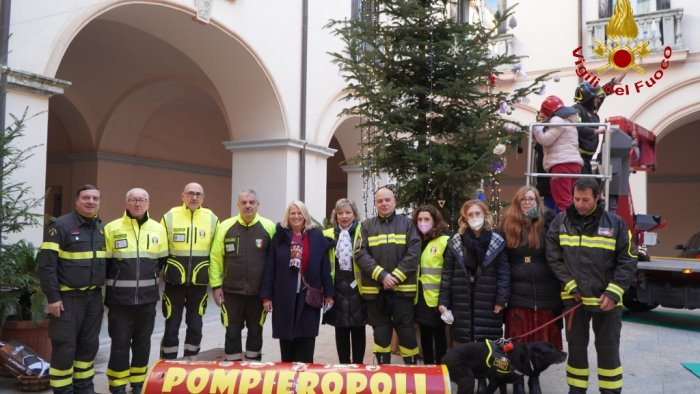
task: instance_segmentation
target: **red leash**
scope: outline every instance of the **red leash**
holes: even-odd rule
[[[524,334],[519,335],[508,339],[508,341],[516,341],[521,338],[528,336],[539,330],[540,330],[549,325],[566,316],[572,314],[575,310],[583,305],[582,303],[578,303],[572,307],[553,319],[547,322]],[[570,318],[567,325],[567,331],[571,331],[572,318]]]

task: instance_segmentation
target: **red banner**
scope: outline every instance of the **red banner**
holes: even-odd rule
[[[348,365],[288,363],[180,361],[169,361],[161,360],[151,369],[142,393],[201,393],[212,394],[219,393],[234,394],[273,393],[322,394],[385,394],[396,393],[415,394],[450,393],[449,377],[446,367],[442,365],[421,365],[413,366],[391,365]]]

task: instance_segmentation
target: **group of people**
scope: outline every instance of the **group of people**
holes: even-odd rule
[[[345,198],[338,201],[332,215],[334,227],[325,232],[332,239],[330,257],[338,306],[329,322],[336,324],[336,340],[340,362],[361,362],[364,356],[364,306],[367,322],[373,329],[376,363],[391,363],[391,331],[396,330],[400,353],[406,364],[414,364],[419,353],[414,323],[419,327],[423,363],[439,363],[448,348],[446,321],[453,346],[468,342],[499,339],[505,337],[527,342],[545,340],[561,350],[563,346],[560,324],[550,324],[565,310],[580,302],[584,305],[567,316],[571,330],[566,332],[570,351],[566,380],[572,393],[585,393],[588,386],[588,365],[587,350],[591,319],[596,339],[599,385],[602,393],[618,393],[622,387],[622,370],[619,354],[622,296],[633,278],[636,262],[628,228],[618,216],[603,210],[598,182],[590,178],[580,178],[573,185],[573,202],[558,216],[548,209],[536,188],[525,186],[517,190],[509,206],[505,208],[500,225],[496,228],[487,206],[481,200],[469,200],[461,206],[456,234],[448,234],[448,225],[438,209],[431,205],[420,206],[413,213],[413,220],[396,213],[394,194],[384,187],[375,193],[376,217],[359,222],[354,204]],[[528,383],[531,392],[540,392],[539,379],[535,375]],[[525,386],[521,378],[516,384]]]
[[[313,361],[314,341],[318,334],[321,310],[332,306],[335,293],[332,282],[329,249],[330,242],[316,226],[303,202],[294,200],[288,205],[284,219],[277,225],[258,214],[259,201],[255,191],[247,188],[238,194],[238,214],[221,222],[211,210],[203,207],[205,196],[203,187],[197,183],[188,183],[181,194],[182,205],[172,208],[158,222],[149,216],[149,194],[145,189],[133,188],[126,193],[123,217],[104,225],[99,217],[100,191],[95,185],[83,185],[76,191],[75,210],[51,221],[47,226],[38,258],[41,286],[48,299],[49,333],[53,348],[49,374],[51,387],[55,393],[94,393],[94,359],[98,349],[104,304],[108,307],[108,331],[112,342],[106,375],[111,393],[125,393],[128,386],[137,394],[141,392],[147,373],[157,303],[160,298],[159,278],[165,282],[161,303],[165,327],[159,350],[161,359],[177,359],[180,347],[179,330],[184,315],[187,327],[182,356],[198,355],[202,338],[202,317],[206,311],[210,286],[225,329],[225,358],[232,361],[261,360],[263,323],[267,314],[273,310],[273,337],[279,338],[282,361]],[[309,303],[307,296],[314,289],[321,298],[317,303]],[[248,329],[244,353],[242,343],[242,331]]]
[[[392,335],[395,331],[404,363],[416,364],[421,351],[424,364],[439,363],[448,348],[447,330],[453,345],[504,337],[517,337],[551,320],[575,302],[585,304],[571,315],[572,329],[566,333],[570,352],[566,378],[572,393],[584,392],[588,384],[587,344],[590,319],[596,336],[599,381],[602,392],[620,392],[622,385],[622,370],[619,358],[620,308],[622,295],[632,278],[635,258],[626,225],[615,215],[601,209],[597,181],[583,177],[573,185],[573,203],[555,218],[534,187],[519,188],[496,229],[488,207],[481,200],[470,200],[461,205],[458,230],[453,235],[439,210],[430,204],[418,207],[411,218],[397,213],[394,192],[383,187],[374,194],[377,216],[361,222],[355,202],[344,198],[337,202],[331,215],[332,228],[320,230],[302,201],[290,201],[280,224],[258,215],[259,201],[256,192],[248,188],[237,195],[238,215],[220,222],[212,211],[203,207],[204,190],[198,183],[187,183],[181,195],[182,205],[169,210],[159,222],[148,216],[149,194],[140,187],[127,191],[125,215],[105,225],[97,217],[101,193],[96,186],[82,185],[76,193],[75,210],[49,223],[39,255],[41,284],[49,302],[49,333],[53,346],[50,374],[51,388],[58,393],[93,393],[94,359],[97,351],[104,303],[108,308],[108,329],[112,342],[107,375],[112,393],[140,392],[146,376],[161,276],[166,285],[161,299],[165,326],[159,357],[171,360],[179,355],[178,333],[184,313],[187,326],[183,356],[199,354],[209,286],[225,329],[225,359],[231,361],[262,360],[263,324],[271,313],[273,338],[279,339],[281,362],[313,362],[315,343],[321,321],[334,326],[339,363],[364,363],[366,324],[373,326],[373,351],[377,364],[391,363]],[[561,329],[554,324],[520,338],[524,341],[544,340],[562,349]],[[248,329],[244,348],[242,342],[242,329]],[[414,325],[420,327],[420,349]]]

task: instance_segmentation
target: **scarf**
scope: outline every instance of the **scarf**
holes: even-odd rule
[[[305,243],[304,240],[306,234],[303,230],[301,234],[292,234],[292,237],[290,245],[290,258],[289,267],[295,269],[301,269]]]
[[[352,246],[352,242],[351,237],[349,231],[350,227],[345,229],[340,228],[340,232],[338,236],[338,240],[336,246],[336,258],[338,262],[339,269],[343,271],[352,271],[352,253],[353,255]]]
[[[466,230],[462,236],[463,243],[467,251],[468,257],[466,260],[468,266],[473,269],[482,265],[486,255],[486,252],[490,243],[492,235],[492,231],[483,231],[479,237],[475,238],[471,230]]]

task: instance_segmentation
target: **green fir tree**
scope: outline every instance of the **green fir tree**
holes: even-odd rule
[[[344,49],[331,55],[344,74],[348,93],[346,97],[353,105],[345,113],[361,117],[358,128],[363,131],[362,154],[367,171],[388,173],[397,192],[398,206],[410,207],[426,202],[436,204],[440,200],[447,200],[452,209],[466,199],[474,196],[480,180],[493,176],[493,165],[498,158],[492,151],[499,142],[511,146],[519,143],[520,126],[499,116],[499,105],[503,102],[509,105],[538,90],[546,75],[528,82],[511,92],[499,91],[493,82],[504,71],[509,72],[522,59],[518,56],[492,53],[489,46],[499,37],[498,27],[512,15],[512,8],[496,15],[491,27],[457,22],[448,16],[448,1],[422,0],[375,0],[363,1],[361,17],[330,22],[329,26],[344,43]]]

